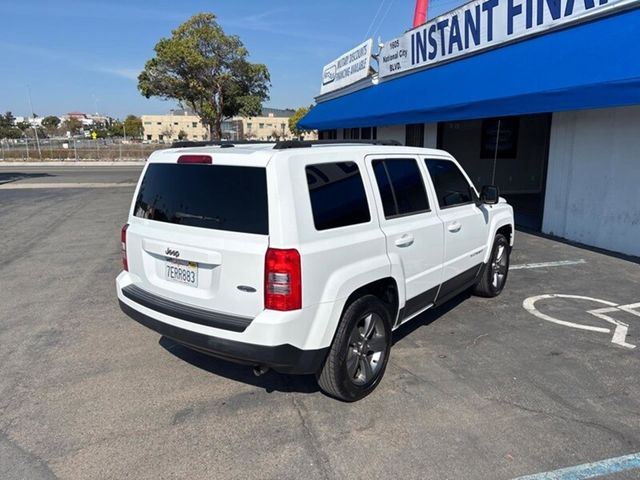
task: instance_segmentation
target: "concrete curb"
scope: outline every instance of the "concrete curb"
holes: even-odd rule
[[[99,167],[106,166],[143,166],[146,162],[145,160],[133,161],[60,161],[40,162],[34,161],[16,162],[0,161],[0,167],[6,166],[11,167],[21,166],[24,167],[40,167],[53,166],[58,167],[63,166],[67,167],[80,166],[84,167],[87,166],[95,166]]]

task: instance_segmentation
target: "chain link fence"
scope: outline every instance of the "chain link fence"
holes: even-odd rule
[[[135,143],[112,139],[100,139],[96,140],[84,139],[43,139],[38,142],[34,139],[28,139],[12,140],[0,139],[0,161],[121,161],[144,160],[155,150],[169,147],[169,145]]]

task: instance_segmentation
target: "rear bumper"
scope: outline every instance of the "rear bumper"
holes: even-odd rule
[[[267,366],[281,373],[294,374],[311,374],[319,371],[328,353],[329,347],[316,350],[303,350],[288,344],[273,346],[265,346],[252,344],[211,336],[177,327],[157,320],[133,308],[120,300],[120,306],[123,312],[134,320],[166,337],[186,346],[216,357],[242,364]]]

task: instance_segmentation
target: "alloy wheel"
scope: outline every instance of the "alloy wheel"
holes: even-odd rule
[[[384,363],[384,356],[386,355],[387,341],[383,320],[377,313],[367,313],[356,323],[350,336],[346,361],[347,373],[352,382],[357,385],[365,385],[375,378]]]
[[[508,260],[507,247],[503,244],[499,244],[492,264],[492,268],[491,272],[492,276],[492,286],[496,289],[500,289],[504,284],[506,277],[508,269]]]

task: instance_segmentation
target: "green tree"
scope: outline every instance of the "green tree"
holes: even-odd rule
[[[0,127],[5,128],[9,128],[14,126],[15,118],[12,113],[13,112],[7,111],[4,115],[0,115]]]
[[[29,125],[29,128],[25,129],[23,133],[24,136],[30,138],[35,138],[36,136],[36,129],[37,131],[37,136],[40,138],[46,138],[46,133],[44,129],[40,127],[36,127]]]
[[[141,138],[143,134],[143,126],[141,118],[134,115],[128,115],[124,122],[124,130],[128,138]]]
[[[23,137],[23,133],[18,129],[14,127],[13,128],[1,129],[0,130],[0,138],[9,139],[18,139]]]
[[[109,127],[108,128],[108,136],[113,137],[123,137],[124,133],[123,124],[123,122],[117,121],[113,121]]]
[[[79,133],[82,129],[83,125],[81,121],[78,119],[74,117],[69,117],[63,124],[63,128],[67,131],[71,133],[71,135],[75,135]]]
[[[97,139],[102,139],[110,137],[110,133],[109,129],[102,126],[99,126],[93,129],[93,130],[96,134]]]
[[[216,139],[222,139],[222,119],[240,114],[244,116],[260,115],[262,102],[268,99],[270,77],[267,67],[262,64],[253,64],[248,61],[248,52],[238,36],[225,34],[213,13],[202,13],[194,16],[171,33],[171,38],[163,38],[155,46],[155,57],[148,61],[138,79],[138,88],[145,97],[157,96],[166,99],[177,99],[193,109]]]
[[[60,125],[61,121],[60,120],[57,116],[46,116],[42,121],[42,125],[49,135],[53,133],[57,130]]]
[[[30,123],[27,121],[23,121],[18,123],[17,122],[16,126],[18,129],[24,133],[30,129],[31,127]]]
[[[179,134],[178,132],[178,138],[180,141],[184,140],[188,138],[188,134],[183,130],[180,130]]]
[[[313,106],[303,107],[297,109],[293,115],[289,118],[288,123],[289,129],[292,134],[296,136],[299,136],[307,130],[298,129],[298,122],[305,116],[309,113]]]
[[[175,132],[171,126],[165,126],[160,133],[160,134],[163,138],[162,139],[163,142],[167,143],[171,141],[172,141]]]
[[[7,112],[3,115],[0,114],[0,138],[5,139],[17,139],[22,137],[23,133],[14,125],[15,119],[11,112]]]

